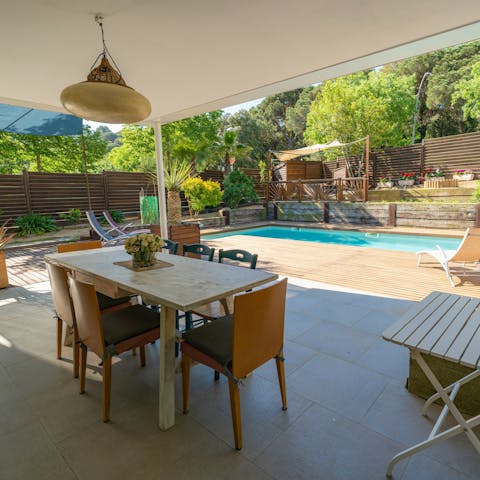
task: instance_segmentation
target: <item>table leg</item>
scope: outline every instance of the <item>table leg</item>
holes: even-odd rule
[[[234,306],[234,296],[231,296],[223,298],[220,301],[227,315],[232,314],[233,314]]]
[[[175,422],[175,321],[175,310],[164,305],[161,306],[160,331],[160,369],[159,392],[159,426],[161,430],[166,430],[174,426]]]
[[[435,444],[462,433],[466,434],[476,451],[480,454],[480,441],[472,429],[480,424],[480,414],[474,417],[466,420],[453,402],[454,399],[462,383],[468,383],[464,380],[471,380],[474,375],[472,374],[457,382],[458,385],[449,386],[444,388],[423,358],[421,353],[416,350],[412,350],[412,358],[414,358],[437,392],[438,396],[445,403],[445,407],[433,428],[427,440],[419,443],[407,449],[393,457],[388,466],[386,476],[391,477],[393,472],[393,468],[396,463]],[[437,433],[445,417],[448,410],[457,421],[457,425],[448,429],[441,433]]]

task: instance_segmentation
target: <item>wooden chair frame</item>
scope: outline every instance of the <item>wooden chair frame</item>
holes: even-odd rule
[[[285,303],[286,299],[287,278],[269,286],[236,296],[233,318],[233,337],[231,370],[203,352],[185,341],[181,343],[182,359],[183,412],[188,414],[190,373],[191,362],[195,361],[206,365],[227,376],[228,380],[235,448],[239,451],[242,447],[242,432],[240,406],[239,381],[253,371],[271,359],[275,358],[282,402],[282,409],[287,410],[286,388],[283,351]]]

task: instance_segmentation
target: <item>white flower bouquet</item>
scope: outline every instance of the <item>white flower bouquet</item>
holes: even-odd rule
[[[125,251],[132,256],[133,267],[145,267],[153,265],[155,262],[155,252],[159,251],[164,247],[164,242],[161,237],[155,234],[142,233],[128,239],[125,244]]]

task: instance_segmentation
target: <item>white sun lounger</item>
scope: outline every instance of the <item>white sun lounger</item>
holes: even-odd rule
[[[437,250],[430,250],[415,252],[418,256],[417,266],[420,266],[423,254],[428,254],[434,257],[441,265],[445,271],[448,278],[452,286],[456,286],[455,285],[450,269],[449,264],[450,262],[461,263],[478,263],[480,260],[480,228],[468,228],[459,247],[455,250],[444,250],[437,244]]]

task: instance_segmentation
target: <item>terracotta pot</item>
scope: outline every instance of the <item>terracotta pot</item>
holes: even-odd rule
[[[8,280],[8,276],[6,264],[6,259],[5,254],[2,249],[1,251],[0,249],[0,288],[4,288],[8,287],[9,283]]]
[[[200,228],[198,223],[191,223],[187,223],[175,225],[169,225],[168,230],[169,239],[179,243],[179,248],[177,253],[182,256],[183,252],[183,244],[185,243],[189,244],[196,243],[200,243]],[[160,235],[160,225],[150,224],[151,232]]]

